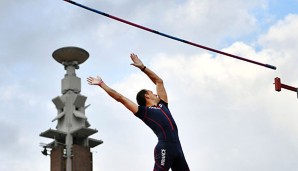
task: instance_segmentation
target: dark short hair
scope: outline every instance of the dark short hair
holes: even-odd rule
[[[146,106],[146,100],[145,95],[147,92],[147,90],[145,89],[141,89],[143,90],[140,90],[137,94],[136,98],[138,105],[142,106]]]

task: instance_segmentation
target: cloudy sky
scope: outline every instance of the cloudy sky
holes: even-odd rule
[[[92,128],[100,131],[91,137],[104,140],[104,144],[92,149],[94,160],[94,171],[138,171],[153,170],[153,150],[157,141],[153,132],[121,105],[114,101],[99,88],[95,86],[89,86],[85,80],[89,76],[101,76],[106,83],[134,101],[136,92],[143,88],[154,89],[153,85],[143,73],[130,65],[129,53],[137,53],[146,66],[151,68],[163,78],[168,92],[170,108],[179,128],[180,137],[186,158],[192,171],[296,171],[298,167],[298,116],[297,93],[283,89],[280,93],[274,90],[273,79],[279,76],[284,83],[298,88],[298,0],[292,0],[165,0],[161,1],[153,0],[108,0],[78,0],[78,2],[102,11],[156,30],[194,42],[257,61],[277,66],[276,71],[210,52],[159,36],[118,22],[74,6],[61,0],[28,0],[24,1],[2,0],[0,4],[1,23],[0,28],[0,56],[1,60],[0,85],[0,129],[2,133],[0,144],[0,171],[50,171],[50,158],[41,154],[40,142],[50,143],[50,139],[39,137],[40,133],[50,128],[55,128],[57,122],[50,122],[58,114],[51,98],[61,95],[60,82],[65,73],[64,67],[52,58],[52,54],[56,49],[67,46],[75,46],[83,48],[90,53],[90,58],[77,69],[77,76],[82,78],[82,95],[88,96],[87,103],[92,105],[85,111]]]

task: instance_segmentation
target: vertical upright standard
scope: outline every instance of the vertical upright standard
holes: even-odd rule
[[[277,76],[274,80],[275,88],[276,91],[280,92],[282,88],[292,91],[295,91],[293,92],[297,93],[297,99],[298,97],[298,88],[291,86],[281,83],[281,79],[278,77]]]
[[[90,105],[85,106],[85,102],[87,97],[80,94],[81,90],[81,79],[76,76],[75,70],[79,69],[79,65],[86,61],[89,57],[89,53],[83,49],[76,47],[64,47],[53,52],[53,58],[64,66],[66,73],[61,82],[62,83],[61,90],[62,95],[56,97],[52,100],[57,110],[57,116],[51,122],[57,121],[56,129],[49,129],[46,131],[41,133],[40,136],[55,140],[54,141],[44,146],[45,149],[50,147],[51,151],[51,171],[92,171],[93,166],[92,161],[92,154],[89,149],[92,148],[103,143],[103,141],[90,138],[88,137],[98,132],[96,129],[91,129],[84,110]]]

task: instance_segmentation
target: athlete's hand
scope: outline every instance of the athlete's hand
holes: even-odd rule
[[[88,84],[91,85],[99,85],[99,87],[101,83],[103,83],[102,79],[98,76],[96,77],[88,77],[87,80]]]
[[[140,60],[136,54],[132,53],[131,55],[130,53],[130,56],[133,62],[134,63],[130,64],[140,69],[141,69],[145,66],[144,65],[141,60]]]

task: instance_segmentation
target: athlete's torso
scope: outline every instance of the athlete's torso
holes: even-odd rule
[[[147,125],[151,128],[158,138],[159,141],[171,141],[175,142],[175,141],[179,142],[178,134],[178,130],[175,122],[168,108],[168,104],[162,101],[160,101],[157,106],[145,107],[147,106],[139,106],[138,112],[135,115],[139,118]]]

